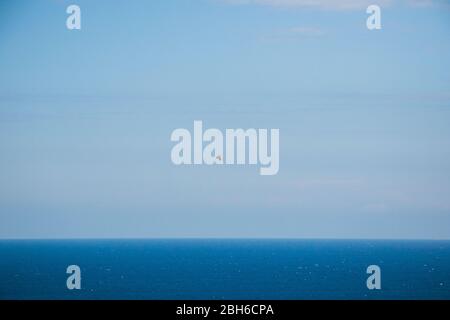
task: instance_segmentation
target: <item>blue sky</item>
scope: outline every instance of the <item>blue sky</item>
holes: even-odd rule
[[[0,8],[0,238],[131,237],[291,237],[312,238],[450,238],[450,11],[448,1],[382,1],[382,31],[366,30],[366,1],[282,0],[60,1],[2,1]],[[257,166],[176,167],[170,162],[171,132],[178,127],[192,129],[193,120],[202,120],[206,128],[280,128],[280,170],[277,176],[259,176]],[[82,9],[82,31],[66,30],[66,7],[75,2]]]

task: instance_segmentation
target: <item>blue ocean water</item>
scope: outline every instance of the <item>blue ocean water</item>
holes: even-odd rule
[[[223,240],[197,239],[191,240],[0,240],[0,299],[450,299],[450,241],[289,240]],[[373,264],[379,265],[381,269],[382,290],[368,290],[366,286],[366,267]],[[67,290],[66,285],[66,267],[73,264],[79,265],[82,273],[81,290]]]

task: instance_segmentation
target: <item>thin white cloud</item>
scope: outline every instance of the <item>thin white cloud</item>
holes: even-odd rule
[[[407,1],[413,6],[422,7],[428,7],[433,5],[433,0],[411,0]]]
[[[429,8],[434,7],[444,7],[448,8],[450,5],[449,1],[447,0],[407,0],[407,3],[412,6],[415,7]]]
[[[335,9],[339,10],[356,9],[366,8],[372,4],[376,4],[381,6],[390,4],[393,0],[222,0],[225,2],[233,4],[248,4],[265,5],[283,7],[305,7],[327,9]]]
[[[382,7],[394,4],[404,4],[416,7],[425,7],[448,6],[448,0],[220,0],[223,2],[232,4],[263,5],[279,7],[289,7],[312,8],[322,9],[341,10],[349,10],[364,9],[373,4],[378,5]]]

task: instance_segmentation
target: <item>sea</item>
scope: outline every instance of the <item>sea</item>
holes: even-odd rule
[[[150,240],[0,240],[0,299],[114,299],[178,299],[182,300],[211,299],[269,299],[282,300],[307,299],[336,300],[349,299],[450,299],[450,241],[331,240],[253,239],[154,239]],[[66,283],[68,277],[67,268],[70,264],[79,266],[81,274],[81,289],[68,290]],[[367,267],[375,264],[380,267],[380,289],[369,290],[367,286]]]

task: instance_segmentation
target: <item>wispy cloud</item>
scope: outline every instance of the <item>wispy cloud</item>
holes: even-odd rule
[[[327,9],[335,9],[339,10],[356,9],[366,8],[370,4],[386,5],[390,4],[394,0],[327,0],[222,0],[222,1],[233,4],[249,4],[264,5],[284,7],[305,7]]]
[[[407,3],[412,6],[415,7],[421,7],[425,8],[436,7],[446,7],[446,8],[450,7],[450,2],[447,0],[407,0]]]
[[[448,0],[220,0],[226,3],[235,4],[244,4],[263,5],[281,7],[289,7],[312,8],[334,10],[354,10],[367,8],[369,5],[374,4],[381,6],[388,6],[394,4],[400,4],[417,7],[425,7],[448,6]]]

